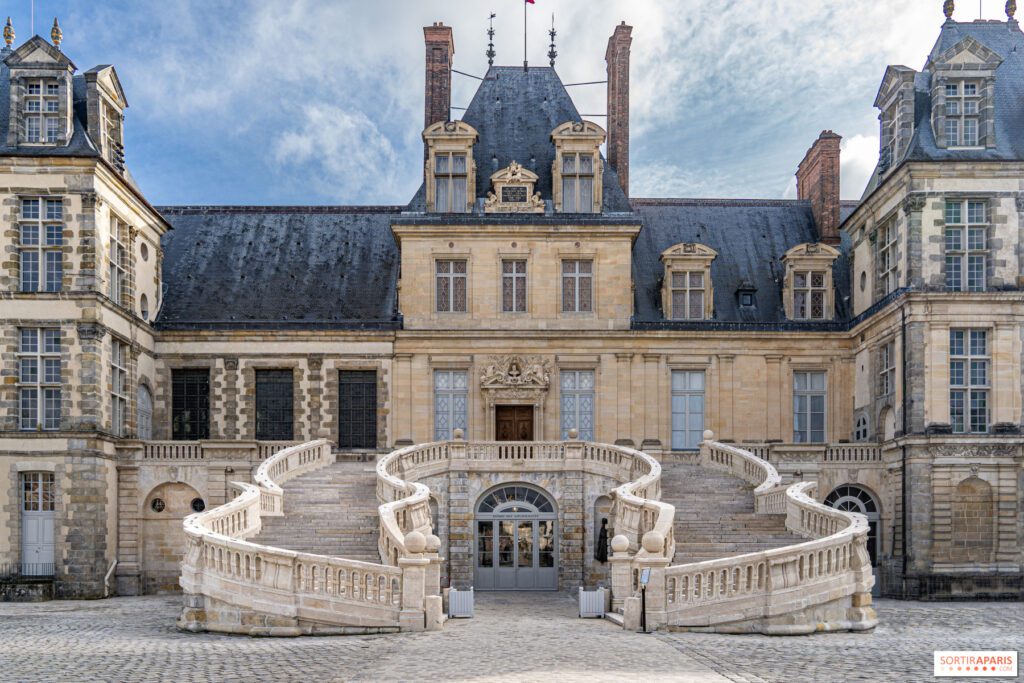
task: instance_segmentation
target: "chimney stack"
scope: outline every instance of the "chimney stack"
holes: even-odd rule
[[[436,22],[431,26],[424,27],[426,59],[425,82],[425,112],[424,129],[437,122],[445,122],[450,120],[451,93],[451,72],[454,47],[452,29],[441,22]]]
[[[629,82],[631,34],[632,28],[623,21],[615,29],[609,40],[606,52],[607,74],[607,158],[610,165],[616,172],[624,193],[629,197]]]
[[[820,240],[827,244],[836,245],[840,244],[840,147],[841,137],[829,129],[821,133],[819,137],[807,152],[796,173],[798,199],[810,201]]]

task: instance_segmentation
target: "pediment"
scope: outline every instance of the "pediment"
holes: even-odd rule
[[[538,175],[527,169],[517,162],[513,160],[509,166],[496,172],[490,176],[492,184],[502,183],[531,184],[535,184],[538,179]]]
[[[786,260],[797,258],[820,258],[826,260],[834,260],[840,256],[839,251],[827,244],[815,242],[816,243],[803,243],[792,248],[785,253],[784,258]]]
[[[424,138],[469,138],[475,141],[480,136],[474,127],[460,120],[460,121],[437,122],[426,128],[423,133]]]
[[[95,81],[100,88],[122,109],[127,108],[128,105],[126,97],[115,69],[112,65],[102,65],[90,69],[85,75],[87,81]]]
[[[599,138],[602,142],[606,137],[606,131],[599,125],[590,121],[582,120],[584,121],[569,121],[561,124],[554,129],[551,134],[552,138],[576,137]]]
[[[715,250],[705,245],[698,243],[680,243],[670,247],[661,253],[661,260],[684,258],[715,259],[718,254]]]
[[[27,41],[9,55],[4,61],[10,68],[49,68],[74,70],[77,68],[65,54],[39,36],[37,35]]]
[[[544,203],[539,194],[534,191],[538,178],[537,174],[523,167],[517,161],[512,161],[509,166],[496,172],[491,175],[492,190],[485,201],[484,209],[486,213],[542,213],[544,209]]]
[[[1003,61],[999,55],[972,37],[968,36],[939,55],[932,60],[932,65],[938,69],[945,67],[956,67],[963,68],[969,66],[988,70],[997,68]]]
[[[912,83],[917,72],[910,68],[902,65],[889,65],[886,70],[874,102],[873,106],[877,108],[882,108],[891,98],[895,92],[908,82]]]

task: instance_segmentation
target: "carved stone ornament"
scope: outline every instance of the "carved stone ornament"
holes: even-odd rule
[[[238,358],[234,357],[225,357],[224,360],[224,366],[226,370],[231,371],[236,371],[238,368]]]
[[[907,196],[903,201],[902,207],[905,213],[909,213],[922,211],[924,209],[926,202],[926,196],[918,194],[913,194]]]
[[[485,213],[544,213],[544,203],[539,193],[534,191],[538,176],[515,161],[507,167],[491,175],[491,181],[493,190],[489,192],[484,207]]]
[[[526,356],[508,355],[506,356],[492,356],[481,371],[480,378],[482,388],[507,388],[511,387],[534,388],[547,388],[550,383],[550,361],[540,356]]]
[[[1018,211],[1024,211],[1024,195],[1019,195],[1015,198],[1016,202],[1016,206]]]
[[[85,341],[91,340],[96,341],[102,340],[105,336],[107,332],[107,328],[102,324],[94,322],[86,322],[82,323],[78,323],[77,328],[78,335],[80,340]]]

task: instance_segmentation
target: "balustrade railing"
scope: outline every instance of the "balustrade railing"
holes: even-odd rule
[[[265,441],[234,443],[211,441],[186,441],[166,440],[164,441],[145,441],[126,449],[145,461],[198,461],[224,458],[233,459],[245,459],[259,463],[280,451],[298,444],[293,441]]]

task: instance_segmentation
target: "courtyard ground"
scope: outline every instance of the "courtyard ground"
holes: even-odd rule
[[[628,634],[602,620],[578,620],[572,595],[546,593],[482,593],[477,596],[475,619],[448,621],[443,632],[381,636],[258,639],[241,636],[178,633],[172,625],[180,607],[180,597],[168,596],[0,605],[0,681],[177,681],[430,681],[530,681],[534,683],[561,681],[708,681],[836,682],[847,681],[932,681],[932,650],[977,649],[1024,650],[1024,603],[937,603],[882,601],[875,603],[882,623],[873,634],[829,634],[784,638],[698,634]]]

